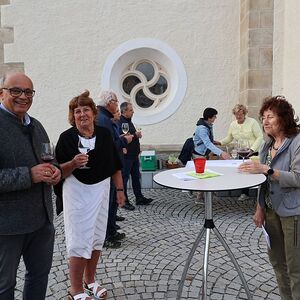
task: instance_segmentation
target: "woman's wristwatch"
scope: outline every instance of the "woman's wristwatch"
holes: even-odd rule
[[[116,190],[117,192],[121,192],[122,191],[123,193],[124,189],[122,188],[117,188]]]
[[[270,176],[274,174],[274,170],[275,169],[269,168],[267,172],[267,175]]]

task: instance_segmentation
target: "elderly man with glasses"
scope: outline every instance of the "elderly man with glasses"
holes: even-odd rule
[[[22,256],[26,269],[23,299],[28,300],[45,299],[49,273],[51,268],[53,251],[54,235],[52,198],[51,185],[57,184],[61,177],[61,171],[51,163],[43,163],[40,156],[41,144],[49,141],[47,134],[41,123],[27,114],[32,104],[34,93],[32,80],[23,73],[10,73],[2,78],[0,90],[0,134],[1,138],[0,157],[0,300],[13,300],[17,270]]]

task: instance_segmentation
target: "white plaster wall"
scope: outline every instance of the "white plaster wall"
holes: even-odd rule
[[[299,57],[300,49],[300,21],[299,17],[300,13],[300,2],[297,0],[281,1],[283,0],[275,0],[274,4],[274,54],[273,77],[273,95],[280,94],[285,95],[287,99],[293,106],[297,115],[300,117],[300,55]]]
[[[5,46],[5,62],[24,62],[26,73],[33,79],[37,93],[30,113],[42,121],[54,142],[57,140],[59,133],[68,127],[67,118],[67,105],[70,99],[85,89],[89,89],[94,98],[100,90],[102,69],[106,58],[112,50],[125,41],[136,38],[150,38],[159,39],[168,44],[179,54],[185,66],[188,79],[188,88],[184,102],[172,116],[158,124],[143,126],[143,144],[180,144],[194,132],[195,124],[205,107],[210,106],[217,108],[219,114],[215,126],[215,138],[222,138],[226,133],[229,124],[232,119],[231,109],[238,100],[239,76],[239,1],[235,0],[113,0],[63,0],[59,1],[45,0],[11,0],[11,4],[2,8],[2,26],[14,26],[14,43]]]

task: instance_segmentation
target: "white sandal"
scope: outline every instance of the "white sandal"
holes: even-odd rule
[[[107,289],[101,287],[98,283],[99,282],[95,282],[88,284],[84,283],[84,287],[85,291],[86,292],[90,295],[94,296],[97,299],[101,300],[105,300],[107,297]],[[98,288],[102,288],[98,291],[97,293]]]
[[[69,292],[68,294],[68,298],[66,299],[71,300],[86,300],[87,298],[91,298],[88,294],[84,293],[77,294],[75,295],[71,295]]]

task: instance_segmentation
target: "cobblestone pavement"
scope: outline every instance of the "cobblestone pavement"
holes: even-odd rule
[[[156,199],[148,206],[137,206],[135,211],[120,210],[119,214],[126,217],[125,221],[119,223],[126,235],[122,248],[118,249],[104,249],[101,261],[98,266],[97,273],[97,278],[108,290],[109,295],[108,299],[122,300],[149,299],[176,299],[176,294],[184,263],[195,239],[203,225],[204,215],[204,208],[203,204],[197,204],[185,192],[168,189],[144,190],[144,195]],[[254,199],[245,201],[238,201],[236,197],[222,197],[214,196],[213,204],[215,225],[226,240],[237,259],[247,281],[254,300],[263,299],[275,300],[280,299],[273,271],[269,263],[266,252],[266,246],[260,231],[251,223],[251,217],[254,210]],[[211,238],[208,273],[208,285],[209,299],[247,299],[246,295],[238,275],[225,250],[212,232]],[[65,251],[63,219],[60,215],[56,220],[56,238],[54,258],[48,286],[47,299],[65,299],[69,284],[67,263]],[[191,300],[200,298],[204,244],[202,240],[195,254],[185,282],[182,298]],[[18,274],[16,293],[16,299],[21,299],[21,293],[24,275],[24,268],[22,264]],[[130,197],[133,203],[133,197],[131,193]]]

